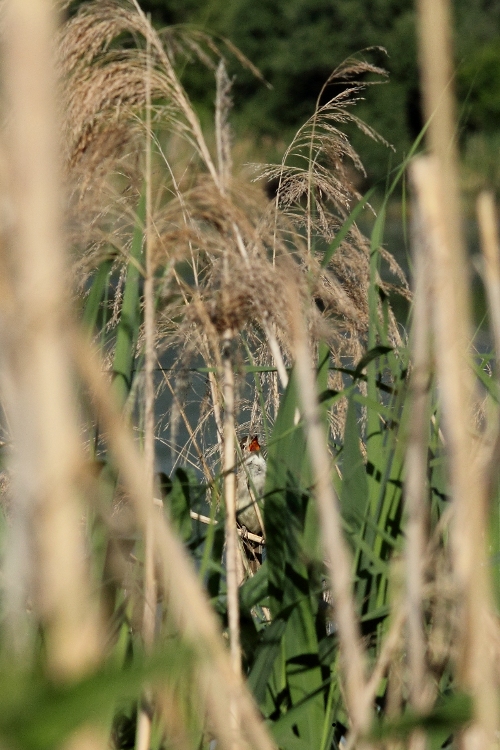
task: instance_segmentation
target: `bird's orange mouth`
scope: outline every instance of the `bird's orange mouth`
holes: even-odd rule
[[[251,451],[260,451],[260,445],[257,437],[254,437],[250,442],[248,450]]]

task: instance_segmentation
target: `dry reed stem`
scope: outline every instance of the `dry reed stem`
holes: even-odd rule
[[[492,193],[483,190],[477,198],[477,215],[481,241],[481,246],[484,262],[484,278],[490,311],[490,324],[492,329],[496,355],[497,367],[497,377],[500,370],[500,245],[499,241],[494,197]]]
[[[210,371],[208,377],[213,410],[217,436],[217,441],[219,449],[219,455],[222,456],[223,446],[222,438],[223,434],[223,427],[221,414],[220,401],[218,395],[217,381],[214,372]]]
[[[221,59],[217,68],[216,77],[217,88],[216,93],[215,125],[217,156],[217,160],[219,179],[221,193],[225,195],[230,185],[232,168],[231,157],[231,148],[229,126],[229,120],[228,120],[231,103],[230,93],[231,89],[231,83],[228,77],[223,59]]]
[[[154,369],[156,360],[155,351],[155,311],[152,219],[151,118],[151,58],[150,39],[148,35],[146,53],[145,97],[146,103],[145,194],[145,255],[144,305],[145,350],[144,383],[144,460],[147,473],[145,492],[150,504],[144,540],[144,601],[142,635],[146,650],[150,650],[154,643],[157,597],[157,589],[155,577],[155,561],[153,541],[153,528],[156,513],[154,507],[155,437],[155,423],[154,410],[155,406]],[[152,719],[149,711],[139,706],[136,736],[136,750],[148,750],[150,744]],[[149,697],[146,690],[145,701]]]
[[[247,539],[254,541],[260,545],[263,545],[265,542],[265,538],[242,529],[238,529],[237,532],[239,537],[243,536]],[[209,517],[205,516],[194,511],[190,511],[190,517],[195,520],[207,525],[215,525],[218,523]]]
[[[364,702],[365,688],[365,659],[353,600],[351,574],[352,566],[347,545],[343,537],[339,502],[331,481],[331,463],[326,441],[326,436],[317,399],[316,386],[312,365],[313,361],[302,316],[296,305],[298,294],[289,281],[290,327],[292,332],[295,369],[297,377],[300,403],[303,414],[309,454],[315,482],[315,492],[323,545],[329,570],[330,587],[332,592],[341,653],[341,664],[344,676],[347,710],[354,730],[363,733],[369,728],[371,708]]]
[[[53,52],[56,23],[53,4],[48,0],[9,0],[4,6],[3,73],[9,118],[6,140],[14,222],[12,241],[0,249],[4,256],[2,265],[9,273],[13,304],[12,315],[2,321],[1,332],[5,371],[11,384],[10,413],[14,446],[12,461],[16,522],[25,528],[32,524],[32,543],[35,549],[32,570],[36,610],[45,626],[47,665],[52,676],[61,679],[75,678],[94,664],[99,655],[100,641],[96,604],[91,598],[82,533],[82,515],[77,488],[84,457],[78,435],[76,404],[71,381],[70,364],[63,342],[63,331],[67,325],[68,307],[65,292],[66,271],[60,228],[59,147]],[[8,581],[15,573],[15,551],[11,551],[6,573]],[[27,606],[22,598],[10,603],[16,608]]]
[[[405,557],[407,621],[407,655],[410,702],[415,711],[422,713],[431,707],[431,694],[428,688],[429,679],[427,669],[427,648],[422,607],[424,565],[429,523],[427,483],[427,451],[428,441],[431,371],[430,348],[430,313],[431,297],[429,285],[428,254],[417,205],[415,202],[413,218],[413,246],[415,286],[411,347],[412,361],[409,396],[411,400],[411,415],[409,424],[405,462],[405,503],[407,514]],[[417,729],[409,738],[409,750],[425,750],[427,742],[425,733]]]
[[[433,161],[417,161],[412,169],[429,243],[433,287],[435,352],[447,442],[451,486],[455,511],[452,533],[454,568],[463,602],[463,618],[458,667],[458,680],[473,695],[476,723],[463,734],[464,747],[471,748],[493,746],[498,725],[497,694],[484,624],[491,607],[486,550],[486,485],[477,456],[471,448],[469,429],[472,423],[473,381],[468,361],[471,336],[469,287],[465,246],[461,229],[455,109],[452,85],[453,65],[450,0],[418,0],[418,17],[421,79],[425,117],[429,120],[428,141]]]
[[[460,206],[454,93],[452,84],[454,72],[451,38],[452,31],[450,13],[450,0],[417,0],[421,83],[425,118],[429,121],[427,140],[431,152],[439,162],[440,181],[442,185],[441,207],[444,219],[444,229],[449,247],[453,249],[455,262],[450,269],[456,287],[461,318],[469,316],[470,306],[465,245],[462,234],[460,219]],[[469,331],[462,331],[459,335],[469,341]]]
[[[494,195],[484,190],[478,197],[476,206],[483,259],[483,281],[486,288],[489,308],[490,326],[492,331],[496,357],[496,374],[498,379],[500,372],[500,246],[498,234]],[[500,447],[500,422],[495,425],[496,435],[492,446],[489,450],[490,454],[488,461],[488,477],[489,485],[487,489],[488,497],[492,497],[498,476],[498,455]]]
[[[408,616],[408,657],[410,696],[413,707],[419,712],[427,708],[426,691],[427,674],[426,665],[426,647],[422,609],[423,570],[429,523],[427,501],[427,455],[430,395],[431,366],[430,355],[430,312],[431,298],[429,284],[429,260],[417,205],[414,207],[413,230],[415,281],[415,289],[411,346],[412,362],[410,381],[411,415],[408,432],[405,466],[405,501],[408,517],[406,528],[406,585]]]
[[[224,425],[223,463],[224,483],[225,517],[226,560],[226,570],[229,630],[231,661],[236,678],[241,680],[241,658],[238,590],[240,582],[238,571],[238,552],[239,548],[237,532],[236,513],[235,434],[234,407],[234,376],[232,364],[231,348],[233,339],[232,330],[227,330],[224,336],[222,344],[222,372],[224,407]]]
[[[283,389],[286,389],[288,384],[288,375],[276,336],[271,324],[270,324],[266,318],[262,321],[262,326],[267,339],[270,351],[273,357],[279,378]]]
[[[471,442],[472,404],[473,385],[471,372],[467,365],[469,353],[463,331],[470,331],[469,322],[455,277],[454,267],[458,262],[449,243],[443,206],[443,186],[439,164],[431,157],[421,157],[412,163],[412,179],[415,187],[424,232],[428,240],[429,254],[429,268],[431,272],[434,348],[446,436],[451,489],[454,507],[451,535],[454,569],[461,601],[461,629],[458,656],[458,682],[473,695],[476,723],[464,733],[464,748],[492,747],[497,726],[497,694],[488,633],[485,627],[491,608],[490,586],[486,550],[486,483],[477,449]]]
[[[220,633],[218,622],[207,600],[183,546],[172,530],[164,516],[154,525],[154,545],[163,586],[171,607],[172,614],[180,633],[193,649],[198,658],[199,680],[198,687],[201,698],[205,701],[215,732],[220,739],[223,747],[229,749],[233,747],[234,735],[228,728],[228,707],[233,700],[237,702],[241,722],[238,728],[238,743],[244,747],[243,730],[252,747],[262,750],[272,750],[274,746],[263,725],[251,696],[244,684],[235,675]],[[102,375],[102,367],[92,356],[88,342],[75,335],[72,343],[75,360],[96,405],[97,412],[134,507],[139,526],[144,529],[147,522],[149,507],[144,494],[145,466],[135,447],[133,439],[118,410],[114,407],[109,388]]]
[[[146,254],[144,289],[145,364],[144,371],[145,382],[144,387],[145,394],[144,407],[145,411],[144,422],[144,457],[147,470],[147,481],[146,492],[153,500],[154,490],[155,450],[155,426],[154,407],[155,403],[154,370],[156,361],[155,348],[155,316],[154,271],[152,222],[151,147],[151,85],[150,76],[151,70],[150,41],[148,37],[146,83],[146,172],[145,176],[146,196],[145,236]],[[145,606],[144,632],[146,645],[151,646],[154,635],[154,615],[156,607],[156,601],[154,581],[154,561],[147,548],[146,557]]]
[[[224,411],[222,457],[224,484],[226,569],[228,624],[231,661],[236,680],[242,680],[240,633],[240,619],[238,589],[245,575],[243,555],[238,537],[236,515],[235,386],[232,358],[233,330],[227,328],[222,335],[222,366],[221,375]],[[230,95],[231,85],[222,59],[218,66],[216,76],[217,88],[215,122],[218,165],[218,187],[222,196],[225,196],[230,186],[231,170],[231,154],[228,116],[231,104]],[[223,287],[222,298],[224,311],[228,309],[229,285],[228,252],[226,248],[223,260]],[[238,746],[237,737],[239,733],[239,711],[236,701],[231,701],[230,710],[232,727],[235,736],[234,747]],[[233,220],[232,227],[236,241],[245,263],[248,263],[248,257],[237,224]]]

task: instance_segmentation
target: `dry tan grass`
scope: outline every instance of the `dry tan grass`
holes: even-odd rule
[[[210,360],[217,361],[218,335],[229,327],[262,341],[255,354],[262,365],[274,364],[277,358],[270,353],[269,331],[274,330],[285,362],[290,362],[290,345],[281,280],[280,257],[289,258],[291,245],[300,278],[299,287],[304,298],[314,297],[318,304],[306,306],[311,316],[308,326],[313,340],[327,339],[339,361],[344,354],[358,360],[364,350],[368,323],[367,292],[369,282],[368,243],[355,226],[324,271],[311,247],[312,234],[329,243],[358,195],[348,179],[347,160],[362,170],[359,159],[340,129],[344,122],[355,121],[374,138],[375,134],[357,121],[352,109],[361,89],[355,76],[383,71],[352,60],[333,73],[332,79],[352,79],[352,86],[319,109],[298,133],[280,166],[261,169],[261,176],[281,180],[276,203],[267,199],[261,188],[232,173],[227,122],[231,87],[219,65],[218,144],[217,160],[212,158],[195,116],[175,74],[172,54],[205,50],[205,62],[214,66],[221,49],[204,37],[189,42],[156,33],[131,4],[108,1],[86,5],[61,31],[60,60],[69,97],[65,105],[66,163],[75,198],[69,224],[80,248],[76,271],[83,280],[112,246],[117,258],[117,267],[127,259],[131,227],[138,198],[142,168],[145,55],[144,40],[149,39],[152,57],[151,87],[153,122],[171,134],[158,147],[153,170],[153,251],[157,267],[170,268],[157,288],[160,304],[157,319],[157,342],[161,350],[181,344],[188,356],[207,355],[206,342],[211,342]],[[193,161],[185,160],[180,167],[168,157],[168,139],[182,140]],[[194,281],[188,284],[172,271],[174,263],[183,260],[190,265]],[[125,51],[117,43],[117,36],[126,33],[136,46]],[[396,263],[388,256],[403,293],[408,295],[406,283]],[[304,168],[287,165],[287,160],[301,154],[309,157]],[[395,343],[400,339],[393,316],[388,334]],[[108,177],[122,173],[131,189],[119,190],[125,179]]]
[[[497,745],[498,711],[497,682],[491,657],[491,643],[488,626],[493,604],[490,578],[488,574],[487,527],[487,501],[488,485],[480,441],[471,437],[474,402],[474,382],[470,365],[471,311],[465,247],[461,221],[458,174],[458,157],[455,136],[455,103],[453,94],[450,7],[448,0],[419,0],[419,33],[424,110],[430,122],[428,138],[431,156],[414,161],[412,174],[417,188],[419,210],[428,244],[423,249],[427,253],[432,301],[432,324],[434,332],[434,352],[448,442],[450,486],[453,499],[453,519],[451,530],[454,583],[458,591],[460,624],[458,632],[456,658],[457,682],[473,696],[474,715],[472,725],[464,731],[461,740],[464,748],[493,747]]]

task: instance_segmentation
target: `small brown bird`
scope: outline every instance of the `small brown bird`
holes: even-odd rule
[[[262,514],[257,502],[262,496],[264,490],[266,474],[266,461],[261,451],[261,447],[257,436],[248,436],[240,443],[243,456],[243,462],[237,473],[237,494],[236,501],[238,522],[253,534],[262,534]]]

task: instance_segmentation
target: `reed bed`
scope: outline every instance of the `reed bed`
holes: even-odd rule
[[[5,0],[2,9],[2,76],[0,298],[1,500],[0,745],[15,750],[70,748],[280,748],[284,750],[388,747],[473,749],[498,746],[500,539],[498,452],[499,249],[494,197],[484,194],[477,201],[493,351],[480,354],[474,347],[469,298],[470,281],[460,219],[448,1],[418,2],[427,155],[416,156],[425,132],[393,175],[369,239],[355,223],[371,197],[358,195],[348,176],[362,166],[341,128],[348,121],[378,139],[354,114],[365,76],[385,74],[362,60],[348,60],[330,76],[344,87],[302,126],[279,164],[237,169],[232,162],[231,89],[225,58],[229,55],[260,74],[230,43],[190,30],[155,30],[135,0],[90,0],[72,15],[71,4],[46,0]],[[407,169],[412,191],[413,290],[383,243],[386,206]],[[214,128],[206,134],[177,73],[187,56],[214,73]],[[267,466],[262,494],[248,469],[248,447],[259,445]],[[396,293],[413,301],[407,336],[390,307]],[[242,482],[246,482],[258,529],[241,526]],[[170,450],[168,475],[159,463],[162,443]],[[267,179],[277,188],[270,200],[263,187]]]

